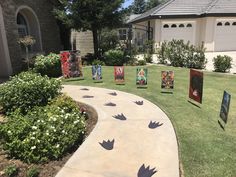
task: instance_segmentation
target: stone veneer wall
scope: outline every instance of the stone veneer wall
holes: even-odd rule
[[[53,8],[50,0],[0,0],[0,4],[2,8],[5,27],[7,40],[8,44],[10,57],[12,65],[13,73],[16,73],[20,71],[22,67],[21,52],[20,46],[17,42],[19,36],[18,35],[17,25],[16,18],[16,13],[17,9],[21,6],[28,6],[34,11],[38,18],[41,32],[42,48],[42,52],[46,53],[52,52],[56,52],[58,53],[61,49],[61,43],[60,39],[59,30],[55,18],[53,17],[52,10]]]

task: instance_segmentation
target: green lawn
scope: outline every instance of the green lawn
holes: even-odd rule
[[[91,68],[89,67],[84,69],[85,80],[64,82],[64,84],[83,85],[109,88],[129,92],[144,97],[157,105],[164,110],[171,120],[176,131],[178,141],[179,145],[180,163],[182,163],[185,177],[236,177],[236,103],[233,98],[236,94],[236,76],[224,74],[208,72],[204,72],[204,80],[203,103],[200,108],[193,105],[188,102],[189,69],[168,67],[166,66],[148,66],[148,89],[138,89],[135,84],[135,79],[136,67],[127,66],[125,69],[125,73],[126,85],[116,85],[114,82],[113,67],[103,67],[103,83],[94,83],[91,76]],[[218,124],[220,106],[224,90],[227,90],[231,95],[231,103],[228,123],[224,132]],[[175,73],[175,88],[173,94],[169,94],[161,93],[160,83],[161,77],[160,70],[173,70]]]

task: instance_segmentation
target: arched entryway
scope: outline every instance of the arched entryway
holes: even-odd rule
[[[4,23],[2,9],[0,4],[0,77],[7,77],[11,75],[12,73],[12,67],[11,65],[9,53],[7,41],[5,30],[5,26]]]
[[[34,11],[29,7],[25,6],[20,6],[16,12],[16,18],[18,33],[19,37],[23,37],[27,35],[29,35],[33,36],[36,41],[36,43],[31,47],[30,51],[31,53],[35,53],[42,52],[42,48],[41,35],[39,22],[37,17]],[[24,53],[24,50],[21,51]]]

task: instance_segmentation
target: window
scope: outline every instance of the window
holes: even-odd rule
[[[120,29],[119,32],[119,39],[122,40],[126,40],[127,38],[127,30],[125,29]]]
[[[24,17],[24,16],[19,13],[18,12],[17,19],[17,24],[19,37],[23,37],[29,34],[28,32],[28,28],[27,23]]]
[[[188,23],[186,27],[192,27],[192,24],[189,23],[189,25]]]
[[[225,26],[230,26],[230,23],[229,22],[225,22]]]
[[[218,22],[217,25],[218,26],[222,26],[222,22]]]
[[[232,25],[235,26],[236,26],[236,22],[233,22]]]
[[[172,28],[176,28],[178,26],[176,24],[172,24],[171,27]]]
[[[166,24],[162,27],[165,28],[169,28],[169,26],[170,25]]]
[[[180,24],[179,27],[181,28],[185,27],[184,24]]]

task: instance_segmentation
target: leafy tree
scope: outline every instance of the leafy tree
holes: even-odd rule
[[[145,12],[146,3],[145,0],[134,0],[133,4],[132,5],[132,12],[135,14],[140,14]]]
[[[61,20],[66,25],[77,30],[91,30],[93,34],[94,51],[95,57],[99,57],[98,48],[99,50],[98,32],[102,30],[102,29],[106,27],[111,28],[120,26],[122,23],[123,12],[121,8],[122,4],[125,0],[58,0],[63,7],[63,9],[55,7],[54,12],[57,18]]]
[[[146,11],[148,11],[148,10],[153,8],[161,4],[162,3],[163,3],[167,0],[147,0],[146,5]]]

